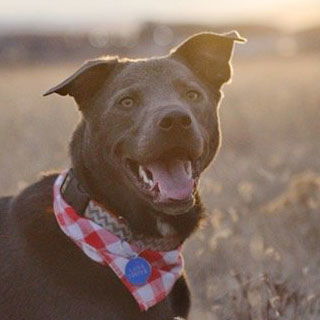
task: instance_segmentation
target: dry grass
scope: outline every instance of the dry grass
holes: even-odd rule
[[[207,225],[187,243],[185,254],[194,300],[192,319],[247,320],[299,319],[308,320],[320,318],[319,262],[320,231],[320,153],[319,149],[320,61],[318,56],[298,56],[290,58],[269,58],[235,62],[234,84],[225,88],[226,97],[222,104],[221,114],[224,137],[222,150],[214,165],[206,171],[201,187],[204,201],[207,205],[209,214]],[[1,70],[0,87],[1,114],[0,121],[0,180],[0,194],[10,194],[35,180],[40,171],[67,166],[67,142],[79,116],[71,99],[55,97],[42,98],[41,93],[70,73],[77,64],[66,66],[32,67]]]

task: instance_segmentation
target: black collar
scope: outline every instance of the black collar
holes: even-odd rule
[[[61,186],[61,194],[64,200],[71,206],[75,209],[78,214],[83,215],[89,203],[90,199],[90,198],[88,194],[84,189],[77,179],[74,174],[74,170],[70,169],[67,174]]]

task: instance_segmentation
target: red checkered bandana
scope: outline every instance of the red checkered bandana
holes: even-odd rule
[[[86,218],[81,217],[75,210],[64,201],[60,193],[60,189],[65,177],[65,172],[56,179],[54,186],[54,212],[58,223],[61,229],[88,257],[96,262],[110,267],[126,287],[136,300],[141,310],[146,310],[164,299],[170,292],[177,279],[181,276],[183,269],[183,258],[181,252],[181,247],[175,250],[169,251],[158,251],[144,250],[139,252],[138,248],[121,239],[97,224]],[[128,279],[125,271],[127,265],[130,260],[138,256],[148,261],[151,267],[151,272],[147,282],[141,285],[133,285]]]

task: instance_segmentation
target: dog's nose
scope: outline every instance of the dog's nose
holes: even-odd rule
[[[190,118],[189,114],[184,111],[176,110],[172,111],[171,111],[163,116],[158,122],[158,125],[161,130],[168,131],[174,128],[187,129],[191,128],[192,121],[191,116]]]

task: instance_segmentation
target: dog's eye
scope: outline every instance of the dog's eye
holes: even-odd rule
[[[200,96],[200,93],[199,92],[194,90],[191,90],[187,92],[186,95],[188,99],[192,101],[196,101]]]
[[[134,106],[134,99],[130,97],[126,97],[122,99],[121,99],[119,103],[120,103],[121,106],[127,109],[128,109]]]

